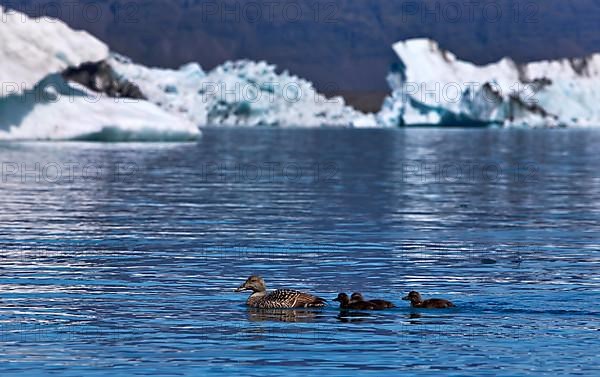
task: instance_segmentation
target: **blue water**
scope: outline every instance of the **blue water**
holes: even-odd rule
[[[598,151],[600,132],[591,130],[208,130],[196,144],[1,143],[0,233],[0,376],[122,376],[243,375],[381,375],[518,376],[598,375],[600,371],[600,176]],[[232,291],[251,274],[262,274],[270,288],[297,288],[331,299],[340,291],[393,300],[399,308],[383,312],[341,314],[334,305],[320,311],[256,312],[243,306],[247,294]],[[412,289],[428,297],[446,297],[457,304],[456,310],[413,310],[400,298]]]

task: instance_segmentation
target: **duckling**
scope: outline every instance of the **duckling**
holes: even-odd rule
[[[366,302],[364,301],[371,303],[375,305],[377,310],[381,310],[389,308],[393,308],[396,307],[394,304],[388,301],[379,299],[368,300],[368,301],[364,299],[361,293],[357,292],[356,292],[351,295],[351,303],[358,302]]]
[[[339,293],[337,297],[333,301],[340,302],[340,309],[361,310],[376,310],[376,306],[372,303],[363,301],[359,302],[351,302],[350,299],[346,293]]]
[[[422,300],[421,294],[415,291],[411,291],[408,295],[402,298],[402,300],[407,300],[411,301],[412,307],[417,308],[425,308],[429,309],[438,308],[436,309],[455,307],[453,303],[447,300],[434,298],[426,300]]]
[[[297,308],[322,307],[326,305],[326,300],[322,298],[309,294],[294,290],[284,289],[276,290],[272,292],[268,293],[264,280],[259,276],[250,276],[242,285],[234,291],[239,292],[249,290],[253,292],[249,297],[246,302],[249,307],[256,308],[272,309],[276,308],[280,309]]]

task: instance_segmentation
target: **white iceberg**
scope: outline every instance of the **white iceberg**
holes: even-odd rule
[[[394,44],[394,49],[401,61],[399,67],[387,77],[393,92],[386,100],[377,118],[379,123],[384,126],[419,125],[429,124],[467,126],[489,125],[558,126],[600,126],[600,109],[597,105],[600,98],[600,53],[585,58],[535,62],[527,64],[518,64],[507,57],[496,63],[480,66],[460,60],[450,52],[440,49],[436,42],[426,39],[414,39]]]
[[[0,140],[80,140],[103,141],[185,141],[195,139],[199,132],[195,125],[169,114],[150,102],[126,98],[110,98],[73,83],[68,83],[58,74],[54,74],[41,81],[34,89],[26,91],[20,95],[11,96],[0,99],[0,117],[2,123],[15,124],[0,130]]]
[[[59,72],[70,66],[77,66],[85,62],[99,61],[108,58],[109,50],[105,44],[83,31],[74,31],[61,21],[48,18],[42,18],[34,19],[16,11],[6,10],[0,5],[0,81],[3,85],[2,92],[19,93],[34,86],[49,74]]]
[[[110,53],[109,47],[86,32],[72,30],[61,21],[48,18],[32,19],[21,13],[0,8],[0,77],[3,81],[0,96],[0,139],[49,140],[81,139],[114,140],[186,140],[199,136],[199,126],[258,126],[263,125],[288,127],[348,126],[365,127],[376,125],[375,118],[364,114],[346,105],[341,97],[329,99],[318,93],[310,82],[284,72],[278,73],[275,66],[262,62],[242,61],[225,63],[206,73],[199,65],[191,63],[178,70],[150,68],[135,64],[125,57]]]
[[[375,124],[374,120],[346,105],[342,97],[338,97],[329,99],[318,93],[310,82],[292,75],[287,72],[277,73],[276,67],[265,62],[255,62],[246,60],[224,63],[206,74],[198,64],[188,64],[177,70],[150,68],[135,64],[128,59],[115,55],[110,61],[111,65],[121,77],[138,85],[148,99],[167,111],[177,115],[183,115],[189,120],[201,126],[267,126],[298,127],[341,126],[367,126]]]
[[[87,33],[74,31],[60,21],[47,18],[33,19],[23,14],[0,7],[0,76],[2,84],[0,95],[0,140],[59,140],[82,139],[115,141],[152,140],[187,140],[199,136],[199,130],[193,123],[168,113],[149,101],[110,97],[100,93],[93,92],[79,85],[65,81],[61,75],[64,70],[88,62],[98,62],[109,58],[110,54],[107,46]]]

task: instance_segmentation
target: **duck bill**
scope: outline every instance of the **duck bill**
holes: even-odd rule
[[[341,301],[337,298],[334,298],[332,301],[340,302]]]
[[[406,296],[402,298],[402,300],[409,301],[410,299],[410,297],[408,296]]]
[[[245,283],[243,284],[239,287],[235,289],[234,288],[234,292],[241,292],[247,290],[247,288],[245,284]]]

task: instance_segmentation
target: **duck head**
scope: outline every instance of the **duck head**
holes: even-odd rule
[[[358,292],[356,292],[352,294],[350,298],[352,302],[358,302],[365,301],[362,294]]]
[[[262,292],[266,291],[266,286],[263,279],[259,276],[250,276],[243,284],[236,289],[235,288],[235,292],[240,292],[249,290],[255,292]]]
[[[407,300],[409,301],[418,303],[422,301],[421,294],[415,291],[411,291],[408,295],[402,298],[402,300]]]
[[[339,302],[342,304],[348,304],[350,300],[347,294],[345,293],[339,293],[337,297],[334,299],[332,300],[335,301]]]

